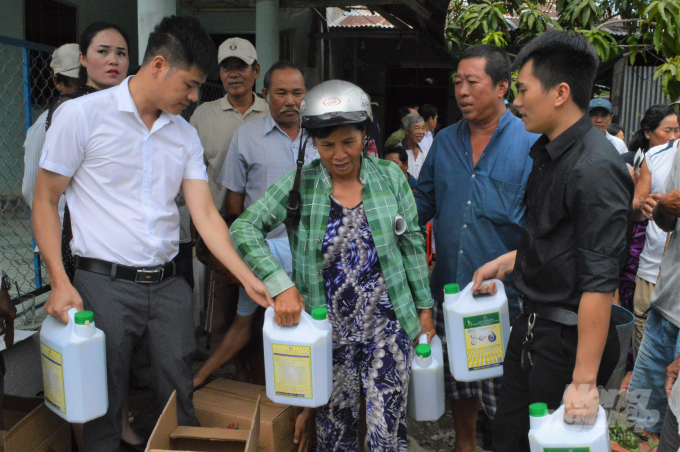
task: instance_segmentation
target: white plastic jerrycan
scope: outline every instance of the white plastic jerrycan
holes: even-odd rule
[[[422,334],[419,339],[419,343],[416,347],[411,369],[409,386],[407,411],[410,416],[417,421],[436,421],[445,413],[444,366],[442,344],[438,336],[434,336],[428,345],[426,334]]]
[[[510,333],[510,326],[508,305],[503,283],[498,280],[489,280],[484,283],[496,282],[497,291],[496,295],[472,295],[472,282],[465,287],[462,292],[458,293],[458,284],[449,284],[445,286],[445,294],[443,306],[449,363],[452,374],[457,381],[475,381],[503,376],[504,357]]]
[[[68,312],[69,323],[65,324],[53,317],[48,315],[42,326],[40,335],[42,368],[46,406],[67,421],[73,423],[83,423],[101,417],[107,412],[108,402],[105,337],[104,332],[96,328],[92,311],[79,311],[72,307]]]
[[[328,310],[325,306],[313,308],[311,316],[303,310],[298,324],[293,326],[278,326],[275,321],[274,308],[270,307],[266,309],[263,331],[267,396],[275,403],[287,405],[307,407],[320,407],[329,401],[333,385],[332,329],[327,317]]]
[[[569,425],[564,422],[564,405],[560,406],[552,415],[548,414],[548,409],[546,403],[535,403],[530,405],[530,423],[529,440],[531,452],[569,451],[574,452],[611,452],[611,446],[608,428],[606,411],[600,406],[595,424],[591,426],[575,425]]]

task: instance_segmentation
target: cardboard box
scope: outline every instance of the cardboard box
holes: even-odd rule
[[[258,442],[260,423],[260,405],[259,398],[249,405],[250,410],[235,416],[221,409],[219,404],[194,404],[197,418],[201,426],[197,427],[177,426],[177,411],[176,392],[174,392],[162,413],[151,435],[146,448],[146,452],[179,451],[206,452],[218,451],[231,452],[256,452],[258,448]]]
[[[224,379],[219,379],[212,382],[194,394],[194,403],[204,403],[208,402],[224,404],[223,408],[236,415],[240,412],[244,413],[248,406],[247,402],[252,403],[259,398],[260,402],[260,431],[258,452],[297,452],[298,446],[293,443],[293,439],[296,419],[302,409],[298,407],[294,407],[277,404],[266,397],[266,387]],[[203,398],[204,394],[209,396]],[[228,396],[225,401],[224,396]]]
[[[28,398],[9,395],[5,395],[2,412],[3,430],[0,430],[0,451],[5,452],[71,452],[71,425],[47,408],[41,398]]]

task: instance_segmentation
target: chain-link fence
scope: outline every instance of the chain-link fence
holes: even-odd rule
[[[181,115],[188,121],[195,110],[198,106],[205,102],[208,102],[222,98],[226,93],[226,92],[221,84],[207,82],[201,86],[199,90],[199,97],[197,103],[193,103],[183,111]]]
[[[27,132],[58,94],[51,80],[52,73],[49,65],[54,48],[0,36],[0,266],[18,285],[22,293],[35,292],[39,293],[49,289],[47,273],[39,255],[35,251],[31,221],[31,210],[22,193],[25,175],[27,180],[34,180],[38,167],[25,168],[25,157],[24,144]],[[200,90],[198,103],[187,108],[182,115],[188,120],[198,104],[223,97],[225,92],[221,84],[207,83]],[[25,188],[32,189],[27,183]]]
[[[25,173],[24,154],[24,144],[27,130],[46,109],[54,97],[58,94],[51,80],[50,63],[52,47],[6,38],[0,36],[0,235],[0,266],[19,286],[22,293],[33,292],[47,284],[46,273],[38,255],[34,251],[34,246],[31,222],[31,211],[22,194],[22,185]],[[28,169],[37,172],[37,168]]]

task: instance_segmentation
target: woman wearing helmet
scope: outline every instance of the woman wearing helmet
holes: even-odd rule
[[[406,398],[411,362],[411,343],[423,332],[431,339],[435,333],[431,312],[433,301],[429,290],[424,241],[417,224],[417,211],[412,193],[402,172],[394,163],[365,156],[368,139],[365,132],[373,116],[368,97],[359,87],[347,82],[335,80],[322,83],[308,92],[301,106],[301,120],[321,158],[303,167],[298,157],[298,170],[289,173],[274,185],[232,225],[231,236],[238,251],[257,276],[262,279],[275,300],[276,322],[283,326],[298,323],[301,309],[324,305],[328,307],[328,317],[333,328],[333,393],[328,404],[316,409],[318,451],[336,450],[357,451],[360,398],[362,387],[366,401],[367,436],[370,449],[376,451],[406,450]],[[286,223],[294,264],[292,281],[276,263],[264,241],[266,233],[282,223]],[[313,411],[307,409],[298,419],[295,438],[303,451],[307,448],[306,425]]]

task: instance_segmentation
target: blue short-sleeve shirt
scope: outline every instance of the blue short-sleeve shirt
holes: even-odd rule
[[[500,119],[499,124],[476,166],[473,166],[469,124],[465,119],[444,129],[437,134],[419,176],[415,196],[418,207],[419,221],[422,226],[432,219],[435,239],[437,259],[431,280],[432,296],[440,303],[443,299],[443,285],[456,282],[463,288],[471,281],[473,273],[482,265],[510,251],[517,249],[526,208],[525,191],[532,164],[528,151],[540,135],[527,132],[522,121],[507,111]],[[511,305],[516,302],[516,293],[506,284],[506,289]]]

